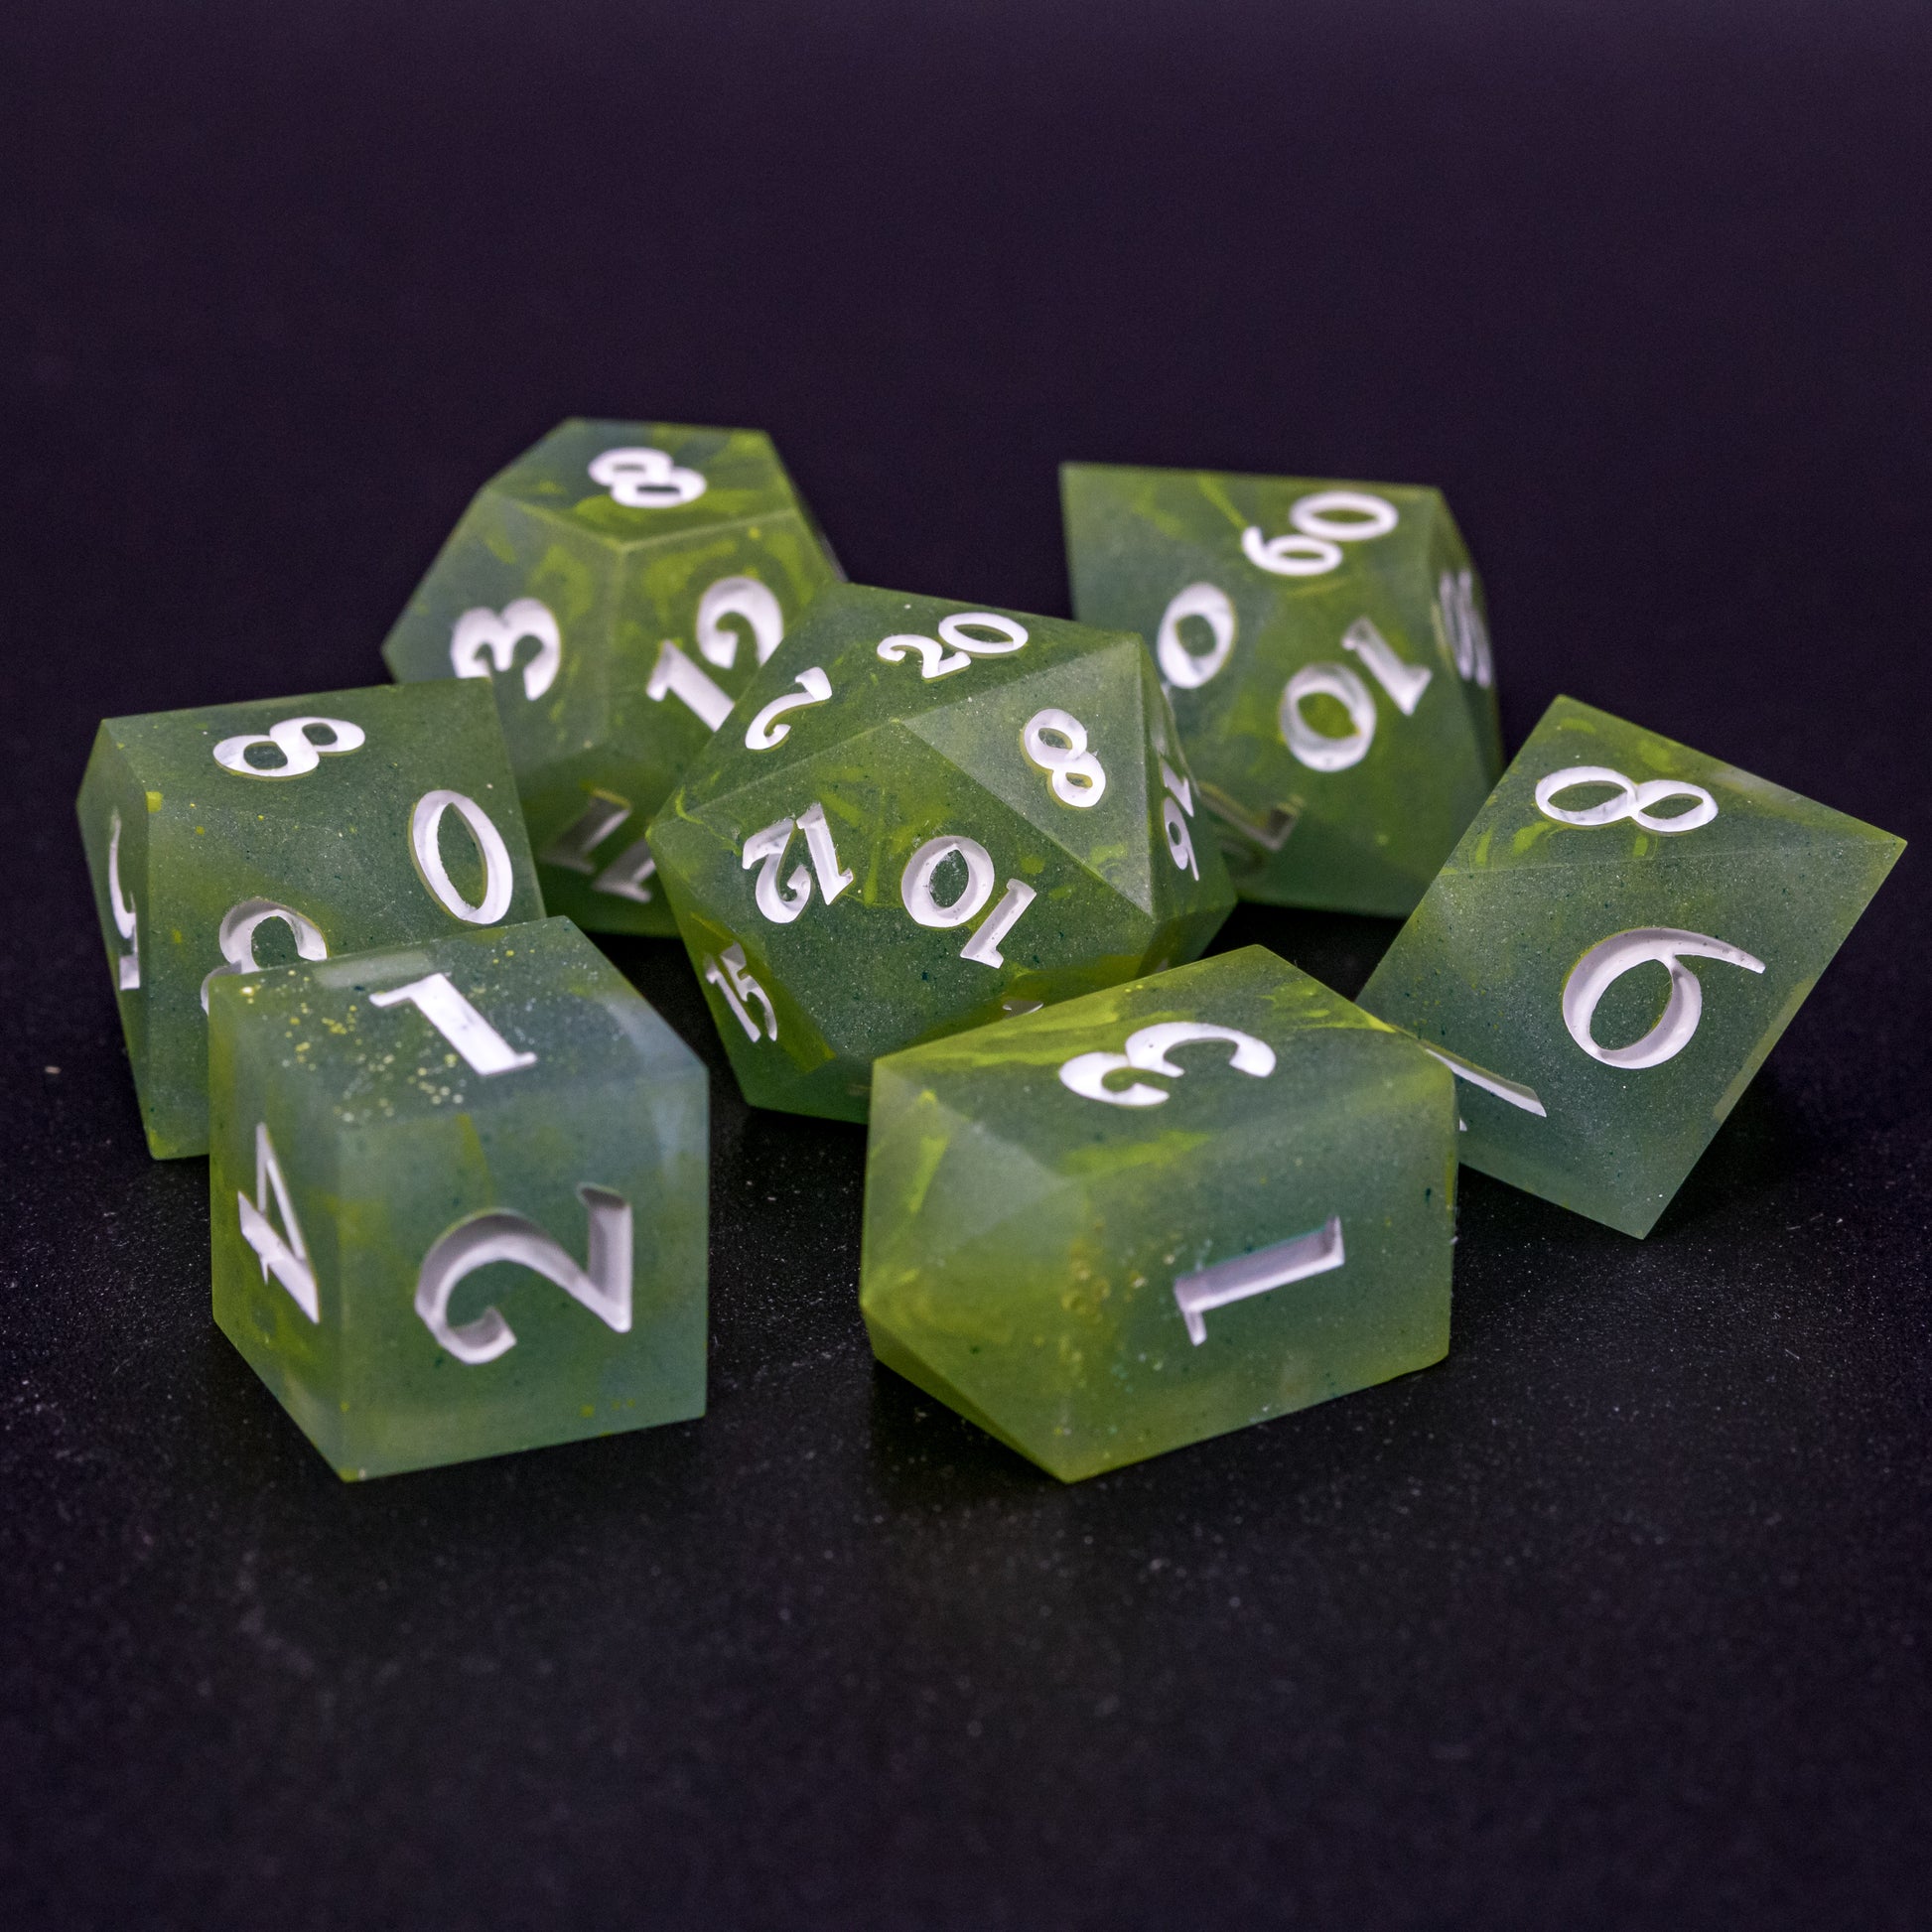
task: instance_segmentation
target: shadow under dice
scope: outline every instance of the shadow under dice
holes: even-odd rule
[[[572,419],[486,483],[451,534],[383,647],[397,679],[475,678],[492,681],[548,906],[592,930],[669,934],[675,930],[643,833],[648,817],[818,590],[841,573],[767,437],[755,431]]]
[[[1502,759],[1490,648],[1479,584],[1447,505],[1433,488],[1070,464],[1061,468],[1064,523],[1075,614],[1085,622],[1138,629],[1149,639],[1241,897],[1276,903],[1398,916],[1412,909],[1494,781]]]
[[[1438,1361],[1448,1352],[1455,1145],[1453,1081],[1415,1043],[1262,948],[1252,947],[884,1058],[876,1067],[865,1205],[861,1306],[879,1359],[1062,1479],[1073,1480],[1367,1386]]]
[[[1544,716],[1360,995],[1362,1005],[1440,1051],[1458,1075],[1464,1163],[1636,1236],[1648,1233],[1904,849],[1897,838],[1571,699],[1559,698]]]
[[[201,1154],[207,1149],[207,990],[217,977],[539,916],[544,911],[501,733],[487,693],[473,685],[368,689],[103,721],[76,804],[150,1150],[158,1159]]]
[[[878,1054],[1197,956],[1230,910],[1234,897],[1213,843],[1197,836],[1198,795],[1140,639],[1069,622],[843,585],[822,594],[780,659],[761,671],[650,828],[652,850],[746,1097],[756,1105],[863,1121]]]
[[[210,1003],[211,1209],[215,1321],[344,1478],[371,1476],[697,1417],[704,1412],[706,1361],[707,1082],[701,1063],[569,920],[560,919],[221,982]]]

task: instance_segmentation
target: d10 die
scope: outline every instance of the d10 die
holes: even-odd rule
[[[702,1064],[567,919],[553,920],[219,982],[210,1001],[211,1200],[214,1319],[325,1456],[345,1478],[376,1475],[695,1417],[705,1408],[707,1090]]]
[[[1061,470],[1066,537],[1076,616],[1088,622],[1139,629],[1151,640],[1205,801],[1219,820],[1232,879],[1242,897],[1270,902],[1400,916],[1412,909],[1501,769],[1500,740],[1481,589],[1442,495],[1428,488],[1068,464]]]
[[[474,685],[385,687],[104,721],[96,739],[76,805],[150,1148],[157,1159],[200,1154],[207,1148],[206,1019],[208,989],[216,977],[538,916],[544,911],[500,730],[487,693]]]
[[[1571,699],[1560,698],[1546,713],[1360,995],[1361,1004],[1440,1052],[1460,1077],[1463,1162],[1636,1236],[1648,1233],[1903,850],[1899,839]]]
[[[675,924],[656,886],[643,828],[671,784],[837,566],[766,436],[755,431],[579,420],[566,422],[485,485],[459,522],[383,647],[398,679],[477,678],[492,682],[537,856],[546,904],[590,929],[670,934]]]
[[[1449,1340],[1455,1131],[1451,1079],[1411,1041],[1262,948],[1252,947],[884,1058],[876,1067],[865,1205],[861,1306],[878,1358],[1062,1479],[1072,1480],[1370,1385],[1441,1359]]]
[[[845,585],[823,593],[780,658],[760,671],[651,827],[652,850],[746,1095],[754,1104],[853,1120],[866,1118],[872,1060],[881,1053],[1197,955],[1234,900],[1213,843],[1195,836],[1196,791],[1140,639],[1058,621]]]

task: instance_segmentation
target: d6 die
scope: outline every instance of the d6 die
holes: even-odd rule
[[[1461,1078],[1462,1161],[1635,1236],[1648,1233],[1903,850],[1899,839],[1589,707],[1561,697],[1544,716],[1363,990],[1360,1003],[1441,1052]]]
[[[1416,1044],[1263,949],[1255,946],[881,1059],[876,1068],[865,1204],[861,1306],[878,1358],[1064,1480],[1075,1479],[1376,1383],[1440,1359],[1448,1350],[1455,1143],[1452,1081]]]
[[[480,686],[359,690],[104,721],[98,732],[76,806],[150,1149],[158,1159],[207,1151],[207,993],[214,977],[542,915],[543,907],[495,709]]]
[[[760,671],[650,829],[652,848],[744,1091],[754,1104],[858,1121],[866,1118],[872,1059],[916,1040],[997,1019],[1005,1009],[1064,998],[1200,952],[1234,900],[1213,844],[1194,836],[1194,786],[1140,639],[1063,621],[844,585],[822,594],[781,658]]]
[[[590,929],[670,934],[675,924],[655,885],[644,825],[686,763],[837,566],[766,437],[757,431],[579,420],[566,422],[485,485],[459,522],[383,647],[398,679],[479,678],[492,682],[537,856],[546,904]]]
[[[1491,657],[1480,587],[1447,505],[1433,488],[1069,464],[1061,470],[1066,535],[1075,614],[1088,622],[1139,629],[1151,640],[1205,801],[1219,819],[1233,882],[1242,897],[1277,903],[1399,916],[1412,909],[1502,766]]]
[[[333,1466],[349,1479],[697,1417],[705,1399],[707,1096],[702,1064],[567,919],[222,981],[210,1001],[211,1198],[214,1319]]]

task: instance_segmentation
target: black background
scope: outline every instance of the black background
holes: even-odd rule
[[[1440,483],[1487,576],[1511,747],[1563,689],[1915,839],[1926,827],[1927,528],[1932,526],[1932,15],[1907,5],[954,4],[99,5],[64,0],[0,24],[0,746],[6,945],[0,997],[0,1899],[13,1923],[177,1925],[1907,1926],[1927,1881],[1932,1340],[1927,1327],[1928,920],[1921,855],[1905,861],[1650,1240],[1638,1243],[1473,1174],[1464,1185],[1452,1357],[1425,1375],[1066,1490],[871,1365],[854,1302],[863,1132],[744,1110],[675,947],[613,947],[715,1069],[713,1410],[703,1423],[350,1488],[338,1483],[207,1320],[206,1164],[146,1158],[69,803],[97,717],[379,681],[378,641],[475,486],[569,412],[768,427],[858,580],[1063,612],[1055,463],[1073,457]],[[1393,927],[1246,909],[1229,925],[1354,991]]]

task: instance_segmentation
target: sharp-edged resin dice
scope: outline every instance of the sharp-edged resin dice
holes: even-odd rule
[[[767,437],[756,431],[572,419],[489,482],[467,509],[388,638],[383,654],[397,679],[475,678],[491,680],[521,793],[547,906],[592,930],[670,934],[676,927],[659,890],[643,828],[674,780],[838,566]]]
[[[1234,902],[1213,841],[1197,836],[1197,795],[1141,639],[1056,620],[851,585],[823,593],[778,660],[761,669],[649,830],[663,880],[746,1096],[755,1104],[857,1121],[866,1118],[872,1060],[882,1053],[1196,956]]]
[[[99,729],[76,806],[150,1149],[158,1159],[206,1152],[207,987],[220,976],[541,916],[543,908],[501,733],[487,693],[476,685],[385,687],[107,720]]]
[[[1572,699],[1558,698],[1544,716],[1360,995],[1361,1004],[1442,1053],[1459,1075],[1460,1158],[1469,1165],[1638,1237],[1649,1232],[1903,850],[1897,838]]]
[[[693,1418],[704,1412],[706,1373],[707,1084],[702,1064],[569,920],[560,918],[219,982],[210,1005],[211,1223],[215,1321],[344,1478],[372,1476]]]
[[[1062,1479],[1073,1480],[1380,1382],[1443,1358],[1449,1341],[1455,1138],[1452,1080],[1413,1042],[1264,949],[1251,947],[886,1057],[876,1066],[865,1200],[861,1306],[878,1358]]]
[[[1412,909],[1495,780],[1502,759],[1483,594],[1445,501],[1435,488],[1070,464],[1061,469],[1065,530],[1075,614],[1086,622],[1140,630],[1152,644],[1206,804],[1216,816],[1232,879],[1241,897],[1276,903],[1400,916]]]

